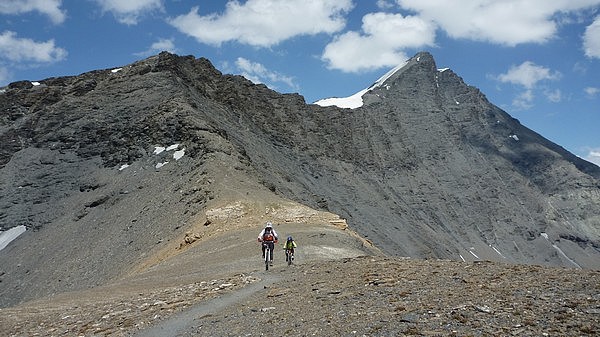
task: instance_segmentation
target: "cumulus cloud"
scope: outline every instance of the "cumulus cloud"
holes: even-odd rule
[[[60,61],[66,58],[68,52],[64,49],[56,46],[53,39],[43,42],[37,42],[33,40],[25,38],[18,38],[16,33],[11,31],[6,31],[0,34],[0,59],[4,59],[13,62],[25,62],[30,61],[42,63],[47,63]]]
[[[179,16],[169,20],[169,23],[183,33],[193,37],[203,44],[219,45],[224,42],[235,41],[245,44],[261,47],[268,47],[299,35],[315,35],[321,33],[331,34],[340,31],[346,25],[343,15],[353,8],[352,0],[249,0],[244,3],[236,1],[228,1],[223,14],[211,14],[203,16],[199,14],[199,7],[193,7],[188,14]]]
[[[558,14],[574,12],[599,5],[599,0],[558,0],[554,1],[540,0],[505,0],[501,1],[475,0],[468,1],[460,0],[397,0],[397,4],[405,9],[413,11],[424,19],[434,22],[451,37],[490,42],[510,46],[525,43],[544,43],[555,36],[559,19]]]
[[[497,79],[504,83],[510,83],[524,86],[525,88],[530,89],[534,87],[539,82],[545,80],[556,80],[560,78],[561,74],[558,72],[553,72],[548,68],[537,65],[530,61],[524,61],[521,65],[515,66],[511,66],[507,72],[498,76]]]
[[[156,10],[163,10],[163,0],[96,0],[94,1],[101,7],[104,12],[111,12],[120,23],[131,25],[137,24],[141,16]]]
[[[585,55],[591,58],[600,58],[600,17],[599,15],[591,25],[587,27],[583,37],[583,43]]]
[[[276,82],[284,83],[289,87],[296,90],[298,87],[294,82],[293,78],[273,71],[268,70],[265,66],[259,63],[251,61],[240,56],[235,63],[237,68],[241,71],[241,75],[245,77],[254,83],[262,83],[274,89]]]
[[[600,94],[600,88],[596,87],[586,87],[584,90],[584,91],[589,98],[593,98]]]
[[[507,72],[499,75],[495,78],[499,81],[505,83],[509,83],[521,86],[525,88],[525,91],[520,94],[514,99],[512,103],[515,108],[524,110],[532,107],[534,98],[535,98],[534,89],[540,81],[557,80],[561,77],[560,72],[552,71],[548,68],[537,65],[530,61],[526,61],[517,66],[511,66]],[[546,88],[543,93],[546,98],[551,102],[556,103],[562,101],[562,92],[558,89],[553,90]]]
[[[60,8],[62,1],[60,0],[2,0],[0,3],[0,14],[20,14],[35,11],[48,16],[53,23],[58,24],[63,23],[66,18],[66,12]]]
[[[138,56],[145,57],[159,53],[163,51],[167,51],[173,53],[177,52],[173,39],[168,39],[160,38],[155,42],[145,51],[134,54]]]
[[[158,51],[156,52],[162,51],[166,51],[173,52],[175,49],[173,39],[159,39],[158,41],[153,43],[151,46],[151,50]]]
[[[412,48],[419,48],[425,46],[433,46],[435,38],[435,27],[428,22],[418,17],[379,12],[365,15],[362,20],[362,32],[351,31],[338,36],[326,46],[321,58],[327,62],[329,68],[341,70],[345,72],[357,72],[376,69],[388,66],[395,66],[408,59],[403,49]]]

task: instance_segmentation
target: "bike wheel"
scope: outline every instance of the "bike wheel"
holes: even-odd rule
[[[287,258],[288,266],[292,264],[293,254],[290,252],[287,253]]]
[[[270,249],[268,246],[267,246],[265,250],[265,270],[267,270],[268,272],[269,266]]]

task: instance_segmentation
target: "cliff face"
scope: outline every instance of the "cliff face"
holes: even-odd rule
[[[191,228],[207,221],[206,210],[242,199],[260,203],[266,200],[290,200],[346,218],[348,225],[390,255],[463,260],[486,259],[516,263],[557,265],[600,269],[600,168],[580,159],[528,129],[486,100],[485,96],[449,70],[439,71],[430,54],[420,52],[382,84],[363,95],[364,106],[352,110],[306,104],[300,95],[283,95],[238,76],[222,75],[206,60],[163,53],[119,69],[95,71],[72,77],[46,79],[36,86],[28,82],[15,82],[0,92],[0,225],[5,229],[24,224],[29,230],[0,252],[0,293],[3,305],[49,293],[97,285],[120,275],[146,257],[180,239]]]

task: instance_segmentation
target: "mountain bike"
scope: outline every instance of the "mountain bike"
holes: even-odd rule
[[[264,250],[264,254],[265,270],[267,270],[268,271],[270,263],[272,263],[273,250],[272,246],[275,244],[272,242],[262,242],[263,247],[265,248]]]
[[[286,259],[288,266],[291,265],[294,259],[294,250],[292,249],[285,249]]]

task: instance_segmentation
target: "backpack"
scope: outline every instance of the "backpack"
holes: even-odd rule
[[[263,241],[274,241],[274,236],[272,232],[271,228],[266,228],[264,233],[263,236]]]

